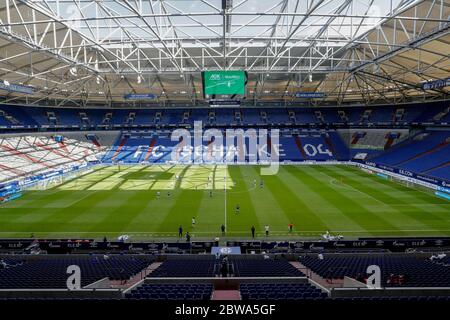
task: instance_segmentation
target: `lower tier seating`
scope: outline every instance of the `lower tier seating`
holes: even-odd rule
[[[367,266],[376,265],[380,267],[382,274],[381,281],[382,286],[393,287],[450,287],[450,267],[435,263],[425,258],[403,255],[355,255],[338,254],[334,255],[325,255],[323,259],[319,258],[317,255],[301,257],[300,261],[303,265],[322,277],[328,279],[342,279],[346,276],[365,282]]]
[[[66,272],[68,266],[73,265],[79,266],[81,270],[81,286],[84,287],[106,277],[112,280],[126,280],[147,267],[153,262],[153,258],[146,256],[113,256],[93,255],[80,257],[64,256],[53,257],[43,256],[34,256],[0,257],[0,275],[0,289],[46,289],[67,288],[66,283],[68,276]]]
[[[328,297],[327,293],[323,292],[319,289],[307,283],[296,283],[298,284],[291,283],[287,284],[275,283],[269,283],[265,284],[257,283],[246,283],[240,285],[240,289],[242,300],[284,300],[311,299],[316,300],[327,299]]]

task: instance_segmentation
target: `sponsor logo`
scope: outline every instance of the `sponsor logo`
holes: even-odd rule
[[[209,79],[210,80],[217,81],[221,79],[221,78],[220,74],[211,74],[211,75]]]
[[[411,177],[413,177],[413,173],[409,171],[401,169],[399,171],[400,174],[405,175]]]

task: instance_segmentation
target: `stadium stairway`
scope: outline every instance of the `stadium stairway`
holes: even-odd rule
[[[21,176],[26,174],[27,173],[18,169],[6,166],[7,165],[0,164],[0,167],[2,170],[6,170],[11,172],[18,176]]]
[[[130,279],[125,281],[117,280],[109,280],[108,287],[109,288],[126,290],[130,290],[145,281],[145,278],[149,275],[155,270],[163,263],[160,262],[154,262],[140,272],[131,277]]]
[[[387,139],[383,149],[386,150],[387,150],[391,147],[394,142],[394,139],[390,134]]]
[[[116,150],[111,159],[114,161],[114,160],[119,154],[121,150],[125,144],[127,139],[123,137],[120,142]]]
[[[422,172],[425,174],[427,174],[436,170],[441,170],[439,169],[445,168],[450,166],[450,161],[448,161],[444,163],[437,166],[431,168],[424,171]]]
[[[4,151],[6,151],[10,153],[10,154],[15,155],[33,163],[40,165],[40,166],[48,168],[52,168],[52,166],[33,157],[27,154],[13,148],[9,146],[3,145],[0,146]]]
[[[63,145],[64,147],[60,148],[65,152],[61,152],[56,149],[42,143],[37,142],[36,145],[36,146],[49,152],[55,154],[59,156],[67,159],[68,160],[75,161],[79,160],[70,156],[70,154],[64,144]]]
[[[304,265],[300,262],[296,261],[297,262],[291,262],[292,265],[302,272],[320,288],[321,287],[328,289],[330,288],[343,287],[344,283],[344,279],[326,279],[322,277],[318,274],[313,271],[309,268]]]
[[[295,141],[295,143],[299,152],[301,153],[302,159],[306,159],[307,158],[304,150],[302,144],[300,137],[298,135],[294,137]]]
[[[399,166],[403,166],[403,165],[420,158],[431,154],[440,150],[443,148],[445,148],[450,142],[446,141],[444,141],[430,149],[425,151],[418,154],[413,157],[398,163],[394,165]]]
[[[240,290],[214,290],[212,295],[212,299],[210,300],[232,300],[236,301],[237,300],[241,300]]]
[[[425,174],[428,174],[434,176],[438,176],[448,180],[450,180],[450,162],[447,162],[435,168],[432,168],[426,171]]]

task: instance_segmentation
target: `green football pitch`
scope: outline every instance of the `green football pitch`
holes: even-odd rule
[[[32,233],[37,237],[58,237],[113,238],[125,234],[134,239],[176,237],[180,224],[193,235],[193,239],[221,237],[220,226],[225,223],[228,237],[249,238],[252,224],[256,227],[257,235],[262,236],[265,224],[270,225],[270,236],[274,238],[316,237],[328,230],[348,237],[367,236],[450,236],[450,202],[436,197],[431,192],[412,188],[377,177],[350,166],[317,166],[291,165],[281,166],[278,174],[271,176],[261,176],[259,166],[246,166],[148,165],[98,167],[92,172],[44,190],[31,190],[24,193],[23,197],[0,206],[0,237],[29,237]],[[294,224],[293,233],[288,232],[288,223]],[[193,216],[197,222],[194,228],[190,223]],[[241,208],[238,214],[235,209],[238,204]]]

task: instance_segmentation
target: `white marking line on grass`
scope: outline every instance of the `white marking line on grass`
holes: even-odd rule
[[[434,194],[430,194],[429,192],[422,190],[418,187],[410,186],[406,185],[407,188],[417,191],[421,192],[428,195],[428,196],[432,196],[432,195],[436,198],[445,200],[449,202],[450,204],[450,200],[446,198],[439,197],[433,193]],[[400,182],[396,182],[396,183],[401,184]],[[433,191],[434,193],[434,190]]]
[[[393,179],[391,180],[387,180],[395,184],[400,185],[412,190],[421,192],[429,196],[432,196],[432,195],[430,192],[423,190],[419,187],[414,184],[415,183],[407,184],[402,183],[402,181],[397,179]],[[438,197],[433,193],[433,197],[434,196],[437,198],[446,200],[450,202],[450,200],[445,198],[442,198]],[[362,172],[365,172],[360,168],[359,170]]]
[[[100,234],[127,234],[131,235],[136,234],[160,234],[158,235],[169,234],[166,232],[150,232],[144,231],[140,232],[122,231],[112,232],[92,231],[70,232],[63,232],[30,231],[0,231],[0,234],[18,234],[22,233],[31,234],[31,233],[36,234]],[[328,230],[334,233],[346,233],[363,234],[375,232],[381,233],[392,232],[400,233],[403,232],[450,232],[450,229],[421,229],[407,230],[403,229],[375,230],[370,229],[365,232],[352,230],[336,230]],[[327,231],[324,230],[318,230],[314,231],[295,232],[289,233],[277,231],[271,231],[270,234],[273,235],[277,234],[290,235],[313,234],[317,234],[321,235]],[[194,234],[217,234],[220,232],[202,231],[195,231]],[[230,234],[249,234],[251,231],[229,231]],[[178,235],[178,232],[169,233],[173,235]]]
[[[393,207],[402,206],[411,206],[411,205],[415,206],[419,206],[419,207],[423,206],[427,207],[426,206],[434,207],[439,206],[437,207],[444,206],[450,206],[450,203],[446,204],[442,204],[428,203],[412,203],[410,204],[390,204],[390,206],[395,206]]]
[[[90,192],[86,194],[86,195],[76,199],[70,202],[70,203],[63,206],[51,207],[53,206],[48,207],[44,206],[44,208],[50,208],[54,209],[63,208],[67,208],[82,200],[83,200],[89,196],[93,194],[93,193]],[[49,203],[49,204],[60,201],[61,200],[55,200]],[[82,190],[85,191],[87,190]]]
[[[363,195],[371,198],[381,204],[385,206],[391,207],[390,206],[390,205],[374,197],[355,188],[341,181],[342,185],[336,184],[337,180],[333,178],[331,178],[330,181],[330,185],[338,187],[349,190],[353,190]]]

